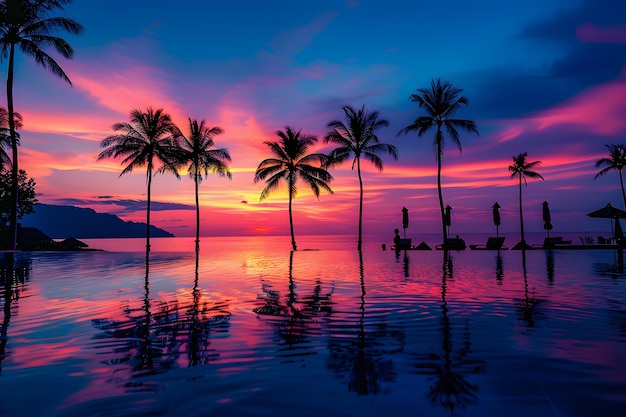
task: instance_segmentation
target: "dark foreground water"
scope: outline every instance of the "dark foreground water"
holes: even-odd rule
[[[197,261],[189,241],[158,241],[148,263],[142,252],[27,253],[1,254],[0,416],[317,416],[626,416],[626,276],[622,254],[608,250],[546,251],[464,251],[445,254],[441,251],[382,252],[378,245],[369,245],[361,254],[340,239],[309,242],[310,249],[291,253],[286,238],[205,239]],[[128,250],[123,243],[102,242],[104,246]]]

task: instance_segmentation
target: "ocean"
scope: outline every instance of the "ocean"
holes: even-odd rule
[[[623,416],[626,405],[626,274],[623,253],[616,250],[444,251],[382,251],[381,243],[391,244],[391,236],[366,237],[363,251],[357,252],[355,236],[297,236],[299,251],[291,252],[289,236],[202,238],[200,255],[196,258],[193,238],[156,238],[147,259],[143,239],[84,240],[99,251],[65,252],[24,252],[0,254],[2,318],[0,330],[0,416],[265,416],[287,414],[302,416],[385,416],[412,415],[437,416]],[[467,244],[485,244],[485,235],[467,236]],[[435,235],[424,240],[433,248],[438,242]],[[538,234],[528,241],[540,243],[543,235]],[[511,236],[504,243],[511,247],[517,240]]]

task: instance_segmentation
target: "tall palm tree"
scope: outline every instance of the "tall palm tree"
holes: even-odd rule
[[[3,107],[0,107],[0,165],[5,166],[9,166],[11,163],[11,159],[6,150],[7,148],[11,148],[11,137],[9,125],[9,114],[7,109]],[[16,130],[22,128],[22,117],[20,113],[14,113],[14,125]],[[17,142],[19,145],[19,133],[16,133]]]
[[[623,145],[606,145],[609,151],[609,156],[599,159],[594,166],[598,168],[604,165],[607,165],[595,175],[594,180],[607,173],[614,170],[618,171],[619,175],[622,194],[624,206],[624,210],[626,210],[626,194],[624,189],[624,185],[622,171],[626,165],[626,151]]]
[[[522,179],[527,186],[527,178],[539,179],[544,180],[544,178],[538,173],[531,170],[541,164],[541,161],[527,162],[527,153],[525,152],[512,157],[513,161],[513,165],[509,166],[508,170],[511,172],[511,178],[514,178],[516,175],[519,176],[519,201],[520,223],[521,242],[520,243],[522,249],[528,248],[528,246],[525,240],[523,219],[522,200]]]
[[[196,221],[196,251],[199,250],[200,217],[199,194],[199,185],[202,181],[202,176],[208,176],[209,172],[216,173],[221,176],[232,179],[232,174],[227,163],[232,160],[227,149],[213,149],[215,136],[224,132],[220,127],[209,127],[205,125],[205,121],[198,122],[197,120],[189,118],[189,137],[182,135],[179,144],[181,149],[181,153],[179,161],[183,164],[188,164],[188,171],[190,178],[194,179],[195,187]]]
[[[391,144],[380,143],[377,131],[382,127],[388,126],[388,121],[384,119],[379,119],[379,111],[369,112],[364,105],[358,111],[348,105],[342,106],[345,116],[345,121],[335,120],[328,123],[327,127],[333,129],[326,134],[324,139],[325,143],[331,142],[340,146],[330,152],[328,166],[338,165],[346,161],[353,155],[352,170],[356,166],[360,189],[359,212],[358,241],[357,250],[362,250],[362,226],[363,204],[363,184],[361,170],[361,157],[368,159],[379,171],[383,171],[383,160],[377,155],[385,153],[389,154],[397,160],[397,148]]]
[[[297,250],[294,232],[292,209],[292,200],[297,194],[297,181],[298,177],[310,186],[315,195],[319,199],[321,188],[332,194],[333,192],[328,183],[334,178],[326,169],[327,156],[321,153],[308,153],[310,147],[318,141],[315,136],[302,134],[301,130],[295,131],[287,125],[284,131],[279,130],[275,131],[280,141],[265,141],[274,157],[263,160],[257,168],[253,182],[265,180],[266,184],[260,196],[261,201],[267,198],[271,192],[278,188],[282,180],[287,181],[289,192],[289,215],[292,249]]]
[[[119,176],[129,173],[135,168],[146,166],[147,192],[146,225],[146,249],[150,251],[150,213],[152,176],[157,173],[171,172],[178,178],[177,168],[179,152],[179,148],[175,138],[180,135],[180,131],[172,121],[170,116],[161,109],[154,110],[149,107],[145,113],[136,108],[130,112],[130,123],[123,122],[113,124],[112,129],[120,133],[109,136],[102,141],[100,146],[106,149],[98,155],[98,160],[122,157],[122,164],[126,165]],[[155,163],[160,163],[160,167],[156,168]]]
[[[71,85],[71,81],[57,62],[41,48],[51,46],[64,58],[73,58],[73,49],[68,42],[59,37],[51,35],[54,31],[59,30],[78,35],[82,34],[83,26],[71,19],[65,17],[49,16],[55,10],[63,11],[63,4],[71,3],[71,0],[5,0],[0,3],[0,59],[8,59],[7,89],[8,118],[12,152],[12,178],[13,208],[10,219],[10,226],[13,242],[13,250],[16,246],[17,230],[18,182],[18,137],[16,131],[13,92],[15,57],[16,46],[53,74],[63,79]]]
[[[442,82],[438,79],[431,81],[430,87],[417,89],[418,94],[411,94],[409,101],[417,102],[419,106],[425,109],[427,114],[416,118],[413,123],[402,129],[398,134],[414,132],[420,137],[433,128],[436,128],[433,144],[435,149],[437,164],[437,180],[438,194],[442,223],[444,249],[447,241],[447,231],[445,223],[445,217],[441,183],[441,171],[445,145],[444,129],[461,153],[462,149],[458,128],[470,133],[479,134],[476,124],[470,120],[458,119],[454,118],[457,111],[463,106],[468,104],[468,99],[461,94],[464,89],[456,88],[449,82]]]

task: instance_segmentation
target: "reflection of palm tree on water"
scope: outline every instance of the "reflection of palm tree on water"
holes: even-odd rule
[[[332,329],[329,341],[329,367],[341,374],[349,374],[348,389],[358,395],[380,394],[381,390],[380,382],[394,382],[396,374],[393,369],[393,362],[389,359],[384,359],[384,354],[401,352],[404,348],[405,334],[403,329],[391,329],[384,323],[377,323],[375,329],[368,329],[368,323],[366,319],[366,308],[365,297],[366,293],[362,252],[359,251],[360,298],[359,309],[359,321],[356,327],[357,334],[355,339],[353,333],[347,334],[343,333],[352,330],[345,323],[341,323],[336,329]]]
[[[192,292],[192,305],[188,311],[188,315],[190,320],[189,337],[189,349],[188,354],[189,362],[189,366],[195,366],[201,364],[205,364],[209,363],[209,356],[201,352],[201,346],[208,347],[209,344],[207,340],[205,344],[201,343],[206,340],[207,335],[204,331],[200,317],[200,299],[201,293],[199,289],[199,250],[196,250],[195,261],[195,265],[194,284]],[[196,248],[198,248],[198,241]],[[206,348],[204,350],[206,353]]]
[[[289,349],[293,349],[298,345],[306,341],[306,335],[311,333],[307,328],[313,325],[315,317],[321,314],[332,314],[331,298],[333,290],[324,293],[321,281],[318,279],[311,295],[300,297],[296,290],[297,286],[294,279],[293,272],[294,251],[292,250],[289,258],[288,291],[284,305],[281,302],[280,292],[272,289],[270,284],[263,284],[262,289],[264,293],[263,301],[265,305],[253,309],[255,313],[265,316],[276,316],[280,320],[274,323],[280,336],[287,344]]]
[[[522,249],[522,265],[524,285],[524,298],[518,300],[518,312],[521,320],[522,320],[526,323],[527,327],[534,327],[536,318],[543,316],[536,308],[541,301],[535,297],[533,292],[532,297],[529,293],[529,291],[526,262],[526,251]]]
[[[93,319],[93,325],[105,332],[97,337],[103,339],[120,339],[121,343],[108,353],[112,357],[105,362],[112,365],[129,365],[132,372],[137,376],[154,373],[165,372],[175,366],[184,346],[188,345],[189,366],[208,363],[210,357],[218,356],[217,352],[209,355],[208,350],[210,329],[228,328],[230,313],[226,311],[227,306],[219,303],[212,307],[200,307],[200,291],[198,287],[198,252],[196,252],[196,265],[191,305],[187,309],[186,315],[180,315],[182,308],[175,302],[162,301],[157,304],[158,310],[153,313],[154,307],[150,297],[150,256],[147,250],[145,261],[144,296],[140,316],[133,315],[139,310],[128,308],[124,310],[129,319],[121,321],[105,319]]]
[[[360,316],[358,330],[357,350],[350,370],[349,391],[353,391],[360,395],[378,394],[381,390],[378,380],[382,370],[379,370],[381,364],[386,367],[385,371],[392,381],[395,375],[392,369],[392,362],[376,362],[368,349],[369,344],[366,338],[365,323],[365,298],[366,292],[364,278],[364,272],[362,252],[359,250],[359,263],[361,294],[360,299]]]
[[[15,260],[16,254],[13,252],[7,252],[0,260],[0,282],[2,289],[0,293],[0,298],[4,298],[4,304],[2,310],[3,314],[2,321],[0,325],[0,365],[8,355],[6,351],[6,346],[8,342],[8,330],[13,311],[17,306],[12,304],[18,300],[24,284],[30,273],[31,265],[31,260],[19,258]]]
[[[419,373],[430,375],[436,375],[436,379],[427,395],[433,404],[447,408],[453,411],[455,408],[477,403],[478,399],[476,393],[479,387],[467,381],[464,374],[478,374],[484,372],[485,366],[484,361],[479,359],[471,359],[467,357],[471,348],[469,328],[466,321],[465,339],[463,347],[455,351],[453,347],[452,328],[448,313],[448,305],[446,297],[448,279],[453,279],[453,266],[452,259],[448,251],[444,251],[444,255],[441,292],[441,309],[442,315],[440,320],[442,337],[442,347],[443,355],[436,353],[422,354],[423,360],[415,365]]]

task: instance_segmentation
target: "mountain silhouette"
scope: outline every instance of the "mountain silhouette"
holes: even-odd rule
[[[115,215],[103,213],[99,213],[92,209],[72,206],[41,204],[36,204],[35,213],[25,216],[21,221],[22,227],[35,227],[54,239],[71,236],[78,238],[144,238],[146,234],[146,223],[125,221]],[[151,237],[174,237],[172,233],[151,225]]]

